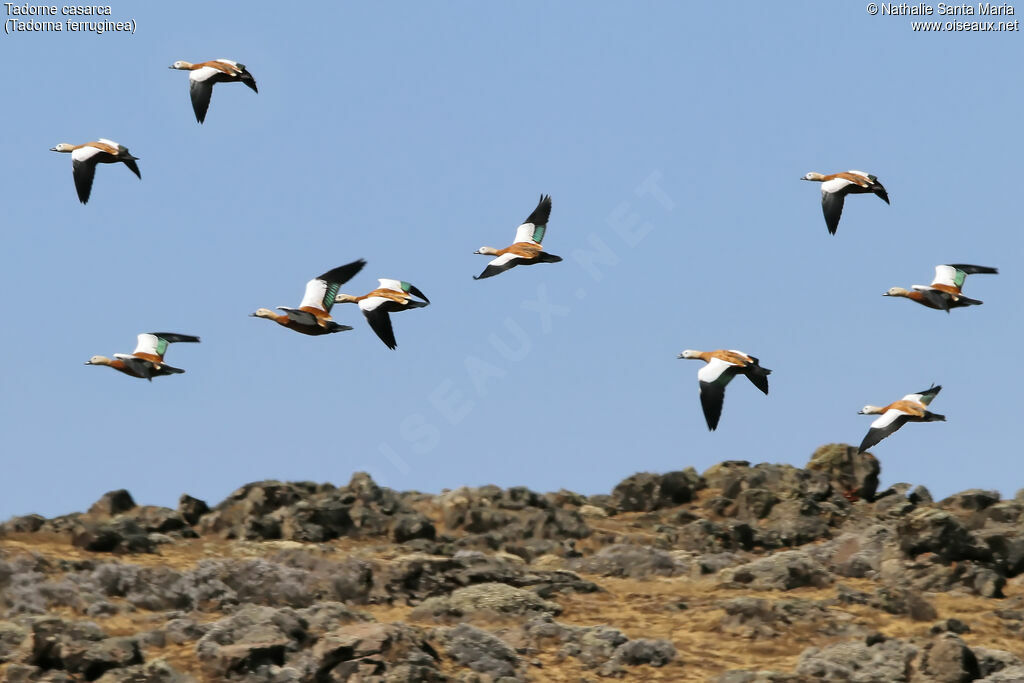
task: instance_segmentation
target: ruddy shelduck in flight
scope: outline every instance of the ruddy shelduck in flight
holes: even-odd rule
[[[287,328],[311,336],[316,336],[351,330],[351,326],[339,324],[332,320],[330,313],[340,286],[356,275],[365,265],[365,261],[361,259],[333,269],[307,282],[304,296],[298,308],[278,306],[284,313],[278,314],[266,308],[258,309],[249,316],[270,319]]]
[[[56,152],[68,153],[72,154],[73,176],[76,190],[81,203],[86,204],[89,200],[97,163],[115,163],[122,162],[141,180],[141,174],[136,162],[138,158],[131,155],[127,148],[111,140],[101,138],[97,141],[74,145],[67,143],[60,143],[49,149]]]
[[[473,253],[496,256],[479,276],[474,276],[474,279],[482,279],[494,276],[518,265],[532,265],[538,263],[552,263],[562,261],[561,257],[544,252],[541,247],[551,210],[551,196],[541,195],[538,205],[522,225],[517,228],[515,242],[511,245],[501,249],[485,246]]]
[[[878,180],[876,176],[857,170],[826,175],[810,171],[800,179],[804,180],[822,182],[822,209],[829,233],[834,235],[837,230],[843,208],[845,196],[849,194],[874,193],[889,204],[889,200],[886,189]]]
[[[707,364],[698,371],[701,404],[709,430],[713,431],[717,428],[723,405],[725,388],[738,373],[744,375],[767,396],[769,390],[767,377],[772,371],[761,367],[757,358],[736,350],[723,350],[707,351],[685,350],[677,356],[681,359],[701,359]]]
[[[201,125],[204,121],[210,101],[214,84],[222,82],[241,82],[258,94],[256,82],[244,65],[232,60],[219,59],[195,64],[185,61],[176,61],[169,68],[173,69],[190,71],[189,78],[191,100],[196,118]]]
[[[919,422],[946,421],[945,416],[929,412],[927,408],[942,387],[934,385],[928,389],[918,393],[907,395],[900,400],[885,406],[865,405],[858,414],[877,414],[881,416],[871,423],[870,427],[857,452],[863,452],[875,445],[902,427],[906,422]]]
[[[138,334],[137,348],[130,354],[115,354],[113,359],[98,355],[91,358],[85,365],[106,365],[132,377],[143,378],[151,381],[153,377],[184,373],[184,370],[165,364],[163,360],[168,345],[172,343],[185,342],[199,343],[200,339],[196,336],[163,332]]]
[[[912,292],[900,287],[892,287],[882,295],[887,296],[904,297],[930,308],[944,310],[949,314],[950,309],[982,304],[982,301],[962,296],[962,286],[968,274],[998,274],[997,268],[965,264],[951,264],[935,266],[935,277],[930,285],[912,285]]]
[[[415,286],[407,282],[393,279],[382,278],[378,280],[380,287],[362,296],[354,296],[346,294],[338,294],[335,298],[336,303],[357,303],[371,328],[388,348],[394,350],[397,345],[388,313],[398,312],[426,306],[430,303],[428,298]],[[418,301],[412,298],[417,297],[423,301]]]

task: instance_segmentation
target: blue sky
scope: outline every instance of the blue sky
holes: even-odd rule
[[[924,483],[938,497],[973,486],[1016,492],[1022,366],[1014,357],[1022,331],[1018,193],[1022,96],[1011,67],[1021,59],[1021,33],[914,33],[907,17],[869,16],[860,3],[324,3],[289,12],[271,3],[114,4],[113,20],[135,19],[137,33],[0,35],[0,51],[7,66],[3,187],[6,309],[0,371],[3,442],[0,516],[81,511],[108,489],[127,487],[139,502],[172,506],[183,491],[216,503],[245,482],[271,478],[345,483],[357,469],[394,488],[429,491],[489,483],[604,493],[632,472],[707,467],[726,458],[804,465],[817,445],[860,442],[872,420],[856,412],[941,382],[943,390],[931,407],[949,422],[908,426],[876,447],[884,482]],[[393,316],[398,351],[385,349],[352,305],[334,310],[355,331],[312,339],[247,315],[259,307],[297,306],[307,279],[359,257],[369,265],[341,291],[365,294],[381,276],[412,281],[433,305]],[[675,359],[682,349],[744,349],[774,371],[768,398],[741,379],[729,386],[719,430],[709,434],[699,406],[695,362]],[[543,192],[554,197],[544,248],[566,260],[472,281],[489,259],[471,253],[481,245],[506,246]],[[964,292],[986,304],[946,314],[880,295],[891,286],[928,283],[941,262],[999,266],[1000,275],[969,277]],[[202,344],[172,346],[166,359],[188,373],[147,382],[83,364],[91,355],[133,351],[138,332],[199,334]],[[47,151],[58,142],[79,143],[114,138],[140,158],[141,182],[121,165],[98,167],[90,204],[77,203],[67,156]],[[798,181],[808,170],[874,172],[890,191],[891,207],[870,195],[849,197],[837,236],[827,235],[817,185]],[[223,58],[244,62],[259,83],[259,95],[238,84],[216,85],[205,126],[193,120],[185,72],[167,70],[172,61]]]

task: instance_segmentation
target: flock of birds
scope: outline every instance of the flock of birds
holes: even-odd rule
[[[389,314],[429,306],[430,300],[410,282],[384,278],[379,279],[379,287],[362,296],[339,293],[340,287],[361,271],[366,262],[360,259],[328,271],[308,282],[298,308],[277,307],[282,313],[259,307],[251,316],[273,320],[283,327],[315,337],[354,329],[335,322],[330,315],[335,303],[357,303],[372,330],[390,350],[397,346]],[[709,431],[718,428],[726,387],[736,375],[744,375],[767,396],[769,369],[761,367],[759,359],[738,350],[719,350],[709,351],[684,350],[677,358],[702,360],[706,363],[698,372],[701,405]],[[543,194],[534,210],[517,229],[514,242],[505,248],[481,247],[473,253],[494,256],[477,279],[491,278],[516,266],[560,262],[561,257],[544,252],[542,246],[552,206],[551,197]],[[945,311],[983,303],[963,295],[962,288],[968,274],[997,274],[997,268],[965,264],[937,265],[931,285],[913,285],[910,290],[894,286],[883,295],[907,298],[929,308]],[[86,365],[107,365],[129,376],[146,379],[185,372],[163,362],[169,343],[200,342],[197,336],[164,332],[139,334],[136,349],[130,354],[115,354],[113,358],[93,356]],[[945,421],[945,417],[927,409],[942,387],[933,385],[929,389],[908,395],[885,406],[866,405],[859,413],[877,415],[858,450],[864,452],[909,422]],[[125,146],[104,138],[79,145],[60,143],[50,150],[71,154],[75,187],[81,203],[88,203],[97,164],[123,163],[141,180],[137,159]],[[258,93],[256,81],[243,64],[230,60],[220,59],[198,63],[177,61],[168,68],[189,71],[190,97],[197,122],[204,123],[215,83],[240,82]],[[872,193],[889,204],[888,193],[875,175],[855,170],[832,174],[808,173],[801,179],[821,183],[822,209],[829,234],[836,234],[846,195]]]
[[[744,375],[767,396],[769,370],[760,366],[759,359],[737,350],[696,351],[686,349],[677,358],[703,360],[706,364],[698,373],[701,403],[709,430],[716,430],[721,415],[725,388],[736,375]],[[998,274],[997,268],[965,264],[936,265],[934,279],[930,285],[913,285],[911,290],[894,286],[882,295],[907,298],[927,307],[948,312],[955,308],[978,305],[984,302],[963,296],[962,287],[968,274]],[[928,406],[942,388],[933,385],[929,389],[908,395],[885,406],[866,405],[858,414],[880,415],[871,425],[858,450],[862,453],[910,422],[945,421],[945,416],[927,411]],[[873,193],[889,204],[887,191],[875,175],[856,170],[827,175],[811,171],[801,179],[822,183],[822,209],[828,231],[833,236],[837,231],[846,195]]]

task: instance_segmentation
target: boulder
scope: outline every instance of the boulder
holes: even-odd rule
[[[88,512],[92,514],[108,516],[114,516],[131,510],[137,506],[130,493],[124,489],[118,489],[106,493],[89,508]]]
[[[449,617],[459,618],[481,612],[487,614],[511,614],[522,615],[536,613],[560,614],[561,608],[558,604],[541,598],[533,591],[517,588],[501,583],[483,583],[455,590],[449,595],[427,599],[412,612],[414,618]]]
[[[205,501],[191,496],[187,494],[182,494],[178,501],[177,512],[189,525],[196,525],[202,516],[210,512],[210,508]]]
[[[654,576],[676,576],[688,574],[691,565],[668,552],[650,547],[621,544],[613,544],[602,548],[592,556],[569,561],[569,567],[574,570],[604,576],[643,578]]]
[[[670,641],[662,639],[652,639],[640,638],[624,643],[613,651],[612,660],[617,663],[630,666],[647,665],[658,667],[664,666],[674,659],[677,651]]]
[[[880,466],[877,460],[870,453],[858,453],[855,447],[845,444],[827,444],[816,449],[806,467],[809,470],[824,473],[833,484],[838,492],[849,499],[873,501],[879,482]]]
[[[805,551],[794,550],[776,553],[736,567],[723,570],[719,575],[721,584],[727,587],[745,586],[760,590],[786,590],[806,586],[824,587],[833,583],[833,577],[822,564]]]
[[[475,672],[496,678],[516,676],[521,664],[521,659],[513,648],[496,636],[488,632],[467,624],[460,624],[453,628],[444,630],[441,639],[445,651],[455,662]]]
[[[913,670],[912,663],[919,651],[913,644],[898,639],[887,639],[868,645],[862,640],[841,642],[822,648],[811,647],[803,651],[798,660],[795,673],[817,680],[838,681],[854,681],[862,683],[884,682],[891,683],[910,681]]]
[[[980,670],[978,662],[974,654],[958,636],[950,633],[944,633],[925,646],[920,667],[921,673],[927,680],[939,683],[968,683],[980,677]]]
[[[373,680],[432,681],[444,680],[437,667],[439,658],[436,652],[426,641],[424,633],[420,629],[402,624],[385,624],[370,622],[337,627],[321,636],[312,647],[314,670],[311,680],[326,681],[366,680],[372,676]]]
[[[990,561],[993,557],[991,551],[985,543],[972,533],[968,531],[956,517],[947,511],[926,507],[915,510],[901,519],[897,525],[898,542],[901,550],[911,558],[923,553],[933,553],[945,561],[974,560]]]
[[[611,503],[617,510],[627,512],[650,511],[677,506],[691,501],[699,489],[703,488],[703,480],[690,468],[686,470],[671,472],[661,475],[649,473],[638,473],[626,478],[615,487],[611,495]]]
[[[270,665],[282,666],[288,653],[295,651],[305,639],[307,623],[291,608],[276,609],[269,607],[246,606],[231,615],[214,622],[196,645],[196,653],[201,667],[206,676],[214,680],[245,679],[262,667]]]

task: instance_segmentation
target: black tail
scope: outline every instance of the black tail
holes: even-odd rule
[[[747,367],[744,373],[751,382],[756,387],[766,395],[769,393],[768,376],[772,371],[759,365],[755,364]]]
[[[250,88],[255,92],[258,93],[257,85],[252,75],[246,71],[240,75],[240,81]]]
[[[122,159],[123,163],[141,180],[141,174],[137,164],[134,162],[138,159],[134,157]]]
[[[953,308],[964,307],[974,305],[979,305],[983,304],[983,301],[970,298],[961,295],[954,301],[950,301],[949,308]],[[949,312],[948,308],[947,312]]]

